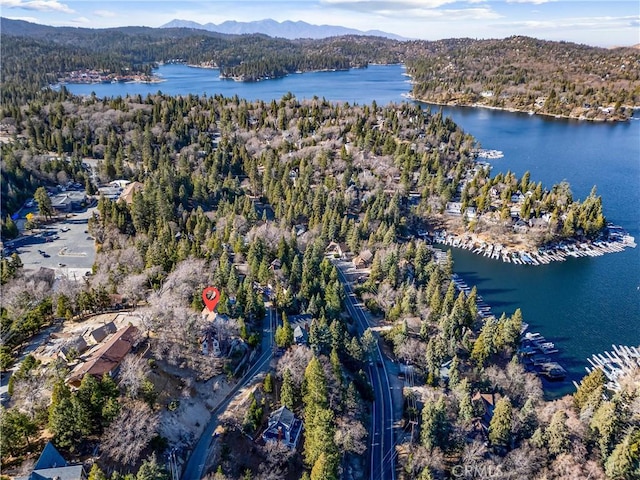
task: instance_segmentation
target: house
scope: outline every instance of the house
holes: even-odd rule
[[[130,205],[132,204],[134,194],[142,190],[144,186],[141,182],[132,182],[127,184],[124,188],[120,194],[119,199]]]
[[[70,361],[70,356],[82,354],[83,352],[87,350],[88,346],[85,340],[82,336],[78,336],[66,342],[60,349],[58,355],[66,361]]]
[[[104,186],[98,188],[99,194],[105,198],[112,200],[118,200],[122,192],[122,188],[113,186]]]
[[[521,220],[518,220],[513,227],[513,230],[517,233],[527,233],[528,229],[528,225],[525,221]]]
[[[348,250],[347,244],[331,241],[328,245],[325,250],[325,255],[340,258],[344,258]]]
[[[280,259],[276,258],[270,264],[270,270],[275,271],[277,271],[281,269],[282,265],[282,263]]]
[[[300,325],[297,325],[294,330],[293,335],[294,342],[298,345],[307,345],[308,343],[308,334],[307,329]]]
[[[362,252],[357,256],[353,259],[353,263],[356,268],[365,268],[369,266],[373,258],[373,253],[367,249]]]
[[[460,202],[447,202],[446,207],[446,212],[451,215],[461,215],[462,211],[462,203]]]
[[[303,427],[302,421],[294,416],[296,415],[284,406],[283,406],[271,413],[268,422],[268,426],[262,435],[264,442],[281,442],[289,448],[293,449],[297,446]]]
[[[80,364],[74,368],[67,380],[67,383],[75,387],[79,386],[83,378],[87,373],[101,379],[104,374],[113,375],[115,371],[125,357],[131,350],[137,341],[138,337],[138,329],[131,324],[118,331],[106,342],[89,357],[86,362]]]
[[[48,442],[42,452],[32,471],[29,475],[22,477],[16,477],[16,480],[86,480],[87,476],[82,465],[68,465],[67,463],[51,442]]]
[[[111,182],[109,185],[115,188],[117,188],[124,189],[127,185],[131,183],[130,181],[122,179],[118,179]]]
[[[96,344],[101,342],[109,335],[115,333],[117,329],[113,321],[112,321],[92,331],[89,335],[90,337]]]
[[[514,203],[520,203],[524,202],[525,198],[525,196],[519,191],[518,191],[511,196],[511,202]]]
[[[477,211],[475,207],[468,207],[466,210],[465,215],[468,220],[476,219],[477,217]]]
[[[478,419],[484,430],[488,431],[490,423],[492,419],[496,403],[499,400],[500,396],[499,394],[491,393],[485,393],[477,392],[472,398],[472,403],[479,406],[483,411],[482,416]]]
[[[84,192],[71,191],[69,192],[57,194],[51,197],[52,207],[59,212],[66,212],[66,213],[81,209],[86,202],[87,198]]]

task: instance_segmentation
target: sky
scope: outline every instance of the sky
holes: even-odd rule
[[[20,19],[47,25],[98,28],[125,26],[143,26],[158,27],[174,19],[218,24],[228,20],[253,21],[270,18],[279,21],[300,20],[313,24],[339,25],[364,30],[380,30],[411,38],[430,40],[459,37],[482,38],[502,38],[513,35],[525,35],[548,40],[561,40],[606,47],[640,45],[640,1],[636,0],[441,0],[290,0],[183,1],[153,0],[132,1],[127,0],[0,0],[0,15],[7,18]]]

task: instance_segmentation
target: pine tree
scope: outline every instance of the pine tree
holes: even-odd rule
[[[280,394],[281,404],[292,411],[296,402],[295,387],[290,370],[287,368],[283,374],[283,379]]]
[[[52,216],[54,212],[51,200],[47,192],[44,187],[39,187],[36,191],[34,195],[34,199],[38,205],[39,214],[48,219]]]
[[[148,459],[144,460],[141,466],[136,475],[135,480],[168,480],[169,476],[167,472],[162,465],[158,464],[156,457],[154,452]]]
[[[264,381],[263,382],[263,391],[266,393],[272,393],[273,391],[273,379],[271,374],[269,371],[265,377]]]
[[[616,432],[618,431],[620,419],[620,413],[617,409],[615,403],[611,401],[606,401],[601,403],[600,407],[595,412],[590,423],[590,427],[594,434],[600,448],[601,454],[603,458],[607,457],[610,453],[613,446]]]
[[[107,478],[103,471],[100,468],[97,463],[94,463],[91,468],[90,472],[89,473],[88,480],[107,480]]]
[[[568,452],[570,445],[569,431],[566,423],[567,417],[566,413],[563,411],[557,411],[554,414],[549,425],[545,431],[545,436],[547,447],[550,453],[555,456]]]
[[[489,439],[492,445],[499,447],[508,447],[511,442],[511,432],[513,417],[512,405],[508,398],[504,397],[496,402],[496,404],[489,428]]]
[[[470,388],[469,381],[465,378],[460,381],[461,382],[457,385],[456,390],[458,394],[459,402],[458,414],[459,418],[466,422],[466,421],[470,421],[473,417],[473,406],[471,401]]]
[[[317,357],[313,356],[305,370],[304,379],[304,391],[305,391],[303,400],[305,405],[305,410],[316,408],[323,408],[327,406],[328,400],[325,374],[321,364]]]
[[[335,427],[335,417],[333,411],[324,407],[313,408],[314,416],[305,422],[305,435],[304,452],[305,462],[309,465],[315,465],[315,462],[324,454],[328,460],[334,457],[337,453],[337,448],[334,441]],[[305,406],[305,416],[309,407]]]
[[[593,371],[583,378],[579,386],[573,396],[576,407],[580,412],[587,404],[593,404],[594,409],[597,408],[602,398],[602,395],[604,391],[604,385],[606,381],[606,377],[601,369],[594,369]]]
[[[422,412],[421,441],[423,446],[430,450],[437,446],[443,447],[448,443],[449,425],[446,414],[446,407],[442,396],[437,401],[431,400],[427,400],[424,405]]]
[[[640,478],[640,431],[636,427],[626,435],[621,442],[616,445],[611,454],[607,459],[605,463],[605,470],[608,478],[619,480],[635,480]]]
[[[293,331],[285,313],[283,311],[282,318],[282,326],[278,326],[275,333],[275,341],[278,347],[283,348],[287,348],[293,344]]]
[[[313,465],[310,476],[310,480],[332,480],[338,478],[336,472],[337,468],[337,463],[336,459],[326,455],[325,453],[321,453],[320,455]]]
[[[538,421],[535,406],[533,400],[529,398],[525,403],[519,413],[519,419],[520,427],[518,432],[519,438],[530,438],[536,430],[538,426]]]

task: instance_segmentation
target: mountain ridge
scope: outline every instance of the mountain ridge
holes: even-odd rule
[[[358,35],[383,37],[395,40],[408,40],[408,38],[391,33],[378,30],[363,31],[346,27],[330,25],[316,25],[301,21],[286,21],[280,22],[270,19],[249,22],[227,21],[220,24],[209,23],[203,24],[194,21],[175,19],[160,26],[159,28],[186,28],[211,31],[220,33],[237,35],[261,33],[273,37],[278,37],[290,39],[299,39],[303,38],[320,39],[336,36],[351,35]]]

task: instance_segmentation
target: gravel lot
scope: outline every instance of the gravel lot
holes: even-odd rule
[[[26,270],[36,271],[41,267],[55,269],[56,277],[65,276],[71,279],[79,280],[83,278],[87,272],[91,272],[96,255],[94,241],[87,232],[88,219],[94,214],[95,206],[83,212],[70,214],[68,218],[47,226],[45,230],[45,236],[33,235],[23,237],[11,243],[18,248],[18,252]]]

